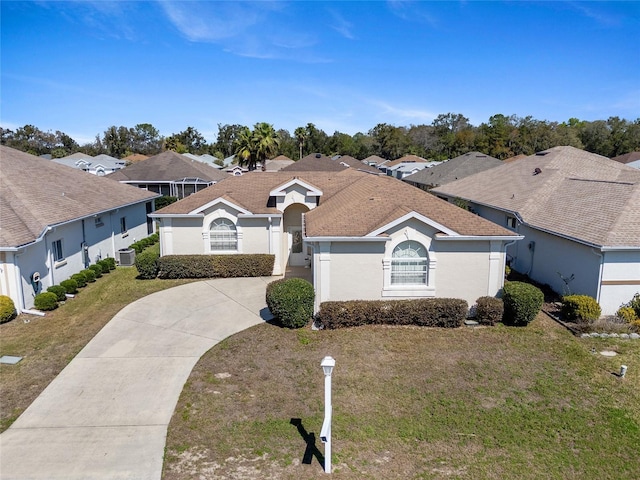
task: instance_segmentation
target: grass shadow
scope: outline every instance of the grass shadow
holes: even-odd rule
[[[320,451],[316,445],[316,438],[314,432],[307,432],[300,418],[291,418],[290,423],[296,427],[300,435],[305,442],[306,446],[302,461],[301,463],[311,465],[314,456],[324,469],[325,460],[324,456]]]

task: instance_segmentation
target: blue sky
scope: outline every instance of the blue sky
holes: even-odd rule
[[[607,119],[611,115],[633,120],[640,117],[640,2],[490,2],[468,1],[456,2],[354,1],[228,2],[58,1],[19,2],[1,0],[0,122],[9,129],[31,123],[43,130],[62,130],[83,144],[113,125],[153,124],[165,137],[193,125],[212,143],[216,139],[218,123],[252,125],[262,120],[290,131],[311,122],[326,132],[365,133],[380,122],[395,125],[430,124],[439,113],[463,113],[475,126],[497,113],[554,121]]]

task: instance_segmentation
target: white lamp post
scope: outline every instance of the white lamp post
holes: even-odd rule
[[[325,473],[331,473],[331,429],[332,411],[331,388],[331,379],[332,371],[335,365],[335,360],[330,355],[323,358],[321,364],[325,377],[325,414],[320,436],[322,441],[325,445],[325,460],[324,465],[325,469]]]

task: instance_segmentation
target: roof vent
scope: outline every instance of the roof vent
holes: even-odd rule
[[[541,169],[539,168],[535,168],[533,175],[534,175],[534,176],[539,174],[542,173]]]
[[[316,153],[315,156],[315,158],[321,158],[321,153]]]

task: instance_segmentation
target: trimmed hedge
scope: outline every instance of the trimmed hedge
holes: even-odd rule
[[[34,307],[38,310],[45,311],[49,311],[58,308],[57,297],[55,293],[49,292],[44,292],[39,294],[34,297]]]
[[[54,285],[47,288],[47,292],[50,292],[55,294],[58,302],[65,301],[66,299],[66,290],[63,286],[59,285]]]
[[[16,310],[15,305],[12,299],[8,296],[4,295],[0,295],[0,323],[4,323],[9,321],[16,317]]]
[[[70,278],[76,281],[78,288],[85,288],[88,282],[88,278],[86,274],[87,271],[85,270],[72,275],[71,276]],[[95,280],[95,275],[91,270],[91,274],[94,275],[94,282]]]
[[[501,322],[504,314],[504,304],[502,300],[498,298],[488,296],[484,296],[477,299],[476,303],[475,316],[476,320],[481,324],[494,326],[496,322]]]
[[[277,319],[285,326],[289,328],[298,328],[303,327],[308,324],[313,315],[315,292],[312,284],[303,279],[296,278],[277,280],[268,284],[266,291],[266,302],[269,309],[276,319]]]
[[[132,244],[128,247],[135,250],[136,254],[143,253],[144,249],[155,244],[159,242],[159,234],[155,233]]]
[[[91,269],[87,269],[80,272],[80,273],[85,276],[86,282],[91,283],[95,282],[96,280],[96,272]]]
[[[110,270],[115,270],[116,268],[116,262],[115,258],[111,257],[107,257],[102,260],[102,261],[108,265]]]
[[[102,270],[102,274],[106,274],[110,273],[111,268],[109,263],[104,261],[105,260],[100,260],[96,262],[96,265],[100,266]]]
[[[67,294],[76,294],[78,291],[78,284],[76,280],[72,279],[68,279],[60,282],[60,285],[65,288]]]
[[[158,262],[159,272],[157,277],[165,279],[200,278],[256,277],[261,276],[271,276],[276,256],[269,254],[233,254],[231,255],[167,255],[160,258]]]
[[[516,326],[525,326],[533,320],[539,312],[544,301],[544,296],[541,290],[531,284],[514,281],[505,283],[503,290],[503,300],[504,306],[503,323]]]
[[[143,252],[135,256],[135,266],[139,274],[139,278],[144,279],[155,279],[158,273],[158,260],[160,256],[160,245],[155,245],[143,251]]]
[[[99,265],[95,264],[88,266],[88,269],[93,270],[96,276],[96,278],[101,278],[102,276],[102,267]]]
[[[317,315],[317,319],[325,328],[332,329],[374,324],[397,325],[416,325],[430,327],[456,328],[462,326],[468,311],[468,304],[465,300],[449,298],[429,298],[429,299],[374,301],[357,300],[353,301],[337,301],[323,302]]]
[[[601,315],[601,307],[595,299],[586,295],[571,295],[563,297],[562,304],[561,313],[566,320],[583,322],[587,323],[591,323],[598,319]]]

